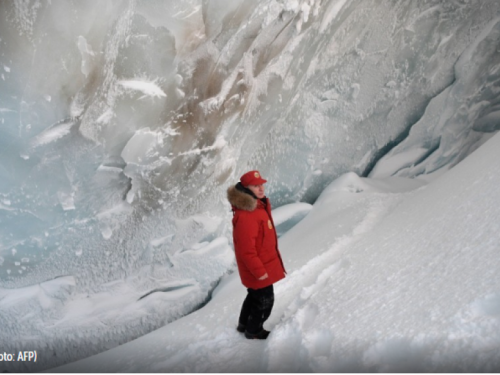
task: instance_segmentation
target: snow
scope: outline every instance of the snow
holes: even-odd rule
[[[280,243],[285,252],[289,278],[277,287],[283,297],[271,322],[273,346],[254,349],[266,360],[258,364],[240,363],[243,368],[273,370],[289,366],[315,372],[329,367],[386,370],[423,365],[431,351],[435,362],[457,351],[443,343],[440,334],[429,333],[407,308],[407,321],[397,314],[391,298],[402,294],[386,281],[398,280],[420,298],[419,285],[434,290],[426,280],[453,274],[461,248],[453,239],[479,235],[469,247],[496,240],[496,234],[482,231],[495,223],[496,194],[485,190],[483,214],[491,223],[449,208],[469,207],[469,198],[450,182],[446,194],[430,194],[476,151],[483,149],[499,130],[500,2],[493,0],[475,1],[305,0],[185,0],[179,1],[81,2],[5,1],[0,8],[1,62],[0,119],[0,288],[9,295],[20,292],[25,297],[5,309],[0,299],[1,351],[39,345],[41,356],[33,371],[48,369],[111,349],[151,332],[203,307],[208,300],[229,296],[227,312],[206,304],[205,309],[221,315],[221,321],[193,322],[208,335],[227,328],[227,348],[214,346],[227,353],[239,349],[230,313],[238,310],[242,293],[238,286],[231,246],[231,212],[225,192],[245,171],[258,169],[267,180],[266,190],[273,204]],[[421,303],[437,320],[452,321],[456,329],[438,328],[469,349],[467,334],[474,333],[483,340],[485,364],[496,363],[487,357],[495,345],[497,287],[482,290],[476,274],[464,272],[473,281],[443,282],[443,290],[465,303],[455,289],[459,283],[479,290],[460,310],[449,300],[450,315],[439,301],[435,312],[425,297]],[[384,298],[392,320],[422,335],[380,325],[380,339],[364,337],[375,329],[364,320],[367,311],[386,311],[378,304]],[[181,368],[181,360],[190,351],[181,345],[172,359],[155,360],[151,366]],[[352,325],[347,314],[359,321],[358,343],[339,339]],[[54,298],[42,291],[49,282],[73,279]],[[204,341],[197,343],[194,329],[184,342],[211,356]],[[408,266],[401,256],[435,272],[424,277]],[[338,273],[351,283],[355,297],[349,302],[348,286],[335,278]],[[195,362],[196,369],[215,368],[215,361]],[[413,280],[395,275],[394,267],[403,269]],[[433,252],[438,244],[451,266]],[[396,213],[403,209],[413,214],[414,222]],[[323,288],[338,282],[332,297]],[[428,261],[422,265],[412,255],[419,254]],[[313,326],[322,317],[327,328]],[[465,179],[458,185],[469,186],[474,180]],[[423,230],[443,242],[432,242]],[[452,218],[438,215],[437,206]],[[432,347],[443,347],[442,357]],[[409,363],[398,358],[411,355]],[[372,288],[367,278],[378,281]],[[446,246],[455,243],[455,253]]]
[[[309,213],[312,208],[311,204],[303,203],[295,203],[293,204],[285,205],[273,210],[273,219],[275,227],[278,237],[285,233],[294,226],[300,221]]]
[[[127,215],[131,210],[131,208],[129,204],[125,202],[121,202],[121,203],[113,207],[100,212],[96,214],[96,218],[99,220],[102,237],[107,240],[110,239],[113,234],[115,228],[119,227],[121,221],[125,220]]]
[[[59,200],[62,208],[66,211],[70,210],[74,210],[76,208],[74,202],[73,194],[68,194],[67,192],[59,191],[58,194]]]
[[[112,119],[114,114],[112,110],[111,109],[107,109],[102,115],[98,117],[96,121],[99,123],[109,123],[111,119]]]
[[[332,21],[334,19],[337,17],[340,11],[344,6],[346,2],[346,0],[341,0],[339,1],[331,2],[326,12],[320,27],[320,32],[325,32],[327,28]]]
[[[144,94],[139,98],[142,99],[148,97],[154,98],[163,97],[167,96],[159,86],[154,82],[143,80],[122,80],[117,83],[126,89],[132,91],[138,91]]]
[[[212,294],[210,302],[203,308],[139,339],[93,357],[51,370],[59,372],[289,372],[492,372],[500,370],[500,278],[497,271],[500,264],[498,220],[500,209],[489,202],[499,200],[500,167],[497,162],[500,148],[499,134],[457,166],[426,186],[415,180],[392,178],[382,180],[361,178],[349,173],[334,182],[324,191],[307,216],[280,239],[280,246],[289,275],[275,285],[276,305],[266,327],[273,332],[266,341],[247,340],[234,329],[245,292],[236,274],[226,277]],[[302,237],[308,244],[307,249],[294,241]]]
[[[156,147],[158,147],[162,136],[158,132],[152,131],[148,128],[144,128],[137,131],[127,143],[121,153],[121,156],[125,162],[137,164],[147,164],[148,159],[147,156],[153,155]]]
[[[95,54],[92,49],[92,48],[84,37],[80,35],[78,39],[77,45],[82,57],[81,70],[82,74],[84,74],[87,78],[88,74],[91,72],[91,63],[92,59],[95,55]]]
[[[191,312],[204,304],[214,272],[220,278],[234,258],[226,238],[219,237],[209,242],[193,246],[189,249],[175,254],[171,258],[176,267],[171,264],[155,265],[142,269],[141,274],[131,275],[126,279],[113,281],[101,286],[101,290],[90,294],[79,292],[76,288],[76,279],[71,276],[57,278],[40,284],[23,288],[9,289],[0,288],[0,300],[2,304],[2,318],[8,321],[22,315],[22,333],[16,332],[14,326],[8,325],[3,331],[8,335],[22,335],[24,347],[36,347],[40,355],[38,363],[45,367],[57,360],[50,352],[55,349],[58,357],[66,360],[79,358],[100,352],[140,336]],[[210,268],[201,276],[197,270],[204,256],[213,260],[206,266]],[[9,364],[1,369],[26,369],[35,363]],[[159,239],[153,246],[160,246],[168,239]],[[75,339],[80,348],[76,352],[74,347]],[[80,327],[77,334],[73,330],[74,325]],[[82,249],[76,249],[77,256],[81,256]],[[38,341],[41,336],[44,341],[42,345]],[[120,209],[113,209],[114,214]],[[111,215],[106,212],[101,215]],[[174,278],[168,275],[175,274]]]
[[[395,157],[390,157],[386,156],[383,160],[380,161],[370,173],[370,177],[379,178],[383,177],[387,177],[397,172],[401,169],[407,167],[413,166],[419,162],[428,152],[428,150],[423,148],[415,148],[405,152],[401,152]]]
[[[69,134],[72,127],[76,124],[72,121],[68,121],[61,124],[57,124],[52,126],[35,137],[32,142],[32,146],[36,147],[50,143],[55,141]]]

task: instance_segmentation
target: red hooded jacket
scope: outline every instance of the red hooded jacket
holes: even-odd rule
[[[275,283],[285,277],[285,270],[278,247],[276,232],[271,214],[271,202],[266,198],[267,204],[232,186],[228,190],[228,199],[232,206],[234,213],[233,222],[233,239],[236,259],[241,280],[245,287],[253,289],[260,289]],[[267,273],[268,277],[263,280],[257,280]]]

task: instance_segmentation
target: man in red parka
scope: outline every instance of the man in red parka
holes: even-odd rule
[[[247,339],[266,339],[270,333],[263,328],[263,323],[269,318],[274,302],[274,295],[273,284],[285,277],[285,270],[278,247],[277,236],[271,213],[271,204],[264,192],[264,185],[267,181],[261,177],[259,172],[254,170],[246,173],[240,178],[240,182],[228,189],[227,193],[228,199],[232,206],[233,212],[233,239],[236,259],[241,280],[248,292],[241,309],[237,330],[244,333]]]

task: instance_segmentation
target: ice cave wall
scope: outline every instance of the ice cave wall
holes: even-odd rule
[[[145,267],[154,275],[154,264],[168,264],[170,256],[199,242],[229,234],[229,207],[225,200],[225,189],[249,168],[258,168],[269,181],[268,190],[275,206],[298,201],[313,202],[324,186],[346,171],[375,176],[397,174],[412,177],[452,166],[498,129],[499,1],[489,1],[245,0],[175,1],[143,0],[115,1],[19,1],[0,2],[0,286],[8,288],[29,285],[64,275],[75,276],[77,290],[99,290],[104,282],[128,276]]]

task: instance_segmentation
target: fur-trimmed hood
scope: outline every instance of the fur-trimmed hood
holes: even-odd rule
[[[246,193],[237,189],[235,185],[228,187],[227,193],[227,197],[230,204],[235,208],[247,211],[254,211],[257,206],[257,199]]]

